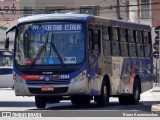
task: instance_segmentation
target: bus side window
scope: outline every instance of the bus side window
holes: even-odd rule
[[[120,54],[119,43],[118,32],[118,28],[116,28],[112,27],[112,55],[115,56],[119,56]]]
[[[148,58],[150,56],[151,52],[151,46],[150,41],[151,43],[149,32],[145,31],[142,33],[142,36],[144,44],[144,49],[145,57]]]
[[[149,32],[145,31],[141,34],[143,35],[143,40],[145,44],[151,43],[150,42]]]
[[[142,43],[142,35],[141,31],[136,31],[136,42],[138,43]]]
[[[115,56],[119,56],[120,55],[119,42],[112,42],[112,55]]]
[[[133,30],[128,30],[128,42],[133,42],[131,43],[135,42],[134,39],[134,35]]]
[[[118,41],[118,29],[113,27],[112,28],[112,40],[114,41]]]
[[[100,30],[92,29],[89,31],[89,65],[92,66],[96,61],[100,53]]]
[[[138,52],[138,57],[144,57],[143,44],[137,44],[137,52],[138,50],[137,54]]]
[[[149,44],[144,44],[145,58],[146,56],[146,58],[150,56],[151,52],[151,45]]]
[[[137,55],[137,49],[135,41],[135,36],[134,38],[135,31],[131,30],[128,30],[128,35],[129,49],[129,53],[130,57],[136,57]]]
[[[102,31],[103,29],[102,33],[103,47],[103,52],[104,56],[108,56],[111,55],[111,48],[110,35],[110,30],[109,32],[110,28],[107,26],[103,26],[103,27]]]
[[[127,38],[126,29],[122,28],[120,30],[120,39],[121,43],[120,41],[121,54],[122,56],[127,57],[128,55],[128,45]]]
[[[129,52],[131,57],[136,57],[136,44],[134,43],[129,43]]]
[[[137,53],[138,57],[144,57],[144,51],[142,41],[142,35],[141,31],[135,31],[136,37],[137,49]]]

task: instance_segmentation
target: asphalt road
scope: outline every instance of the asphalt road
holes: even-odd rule
[[[151,112],[152,110],[152,105],[156,104],[160,104],[160,90],[158,89],[150,90],[142,94],[141,95],[141,100],[139,104],[137,105],[120,105],[117,98],[110,98],[110,103],[108,106],[104,107],[97,107],[97,105],[96,104],[92,102],[91,105],[87,106],[73,106],[69,100],[61,101],[60,103],[52,104],[47,104],[46,108],[44,109],[37,109],[34,102],[34,97],[29,97],[15,96],[14,91],[14,90],[8,88],[8,89],[1,88],[0,91],[0,111],[30,111],[34,110],[39,111],[49,111],[58,110],[63,111],[61,110],[76,111],[82,111],[86,110],[93,111],[131,111],[138,111]]]

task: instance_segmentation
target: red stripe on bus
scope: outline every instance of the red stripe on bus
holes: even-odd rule
[[[19,77],[23,78],[21,79],[30,80],[40,80],[41,76],[42,75],[23,75]]]

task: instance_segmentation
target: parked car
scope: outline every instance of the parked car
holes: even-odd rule
[[[13,78],[13,74],[12,71],[13,73],[13,68],[12,67],[2,66],[4,67],[0,67],[0,88],[13,88],[14,84]]]

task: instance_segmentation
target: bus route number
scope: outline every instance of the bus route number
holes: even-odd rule
[[[59,79],[70,79],[70,76],[68,75],[61,75],[60,74]]]

